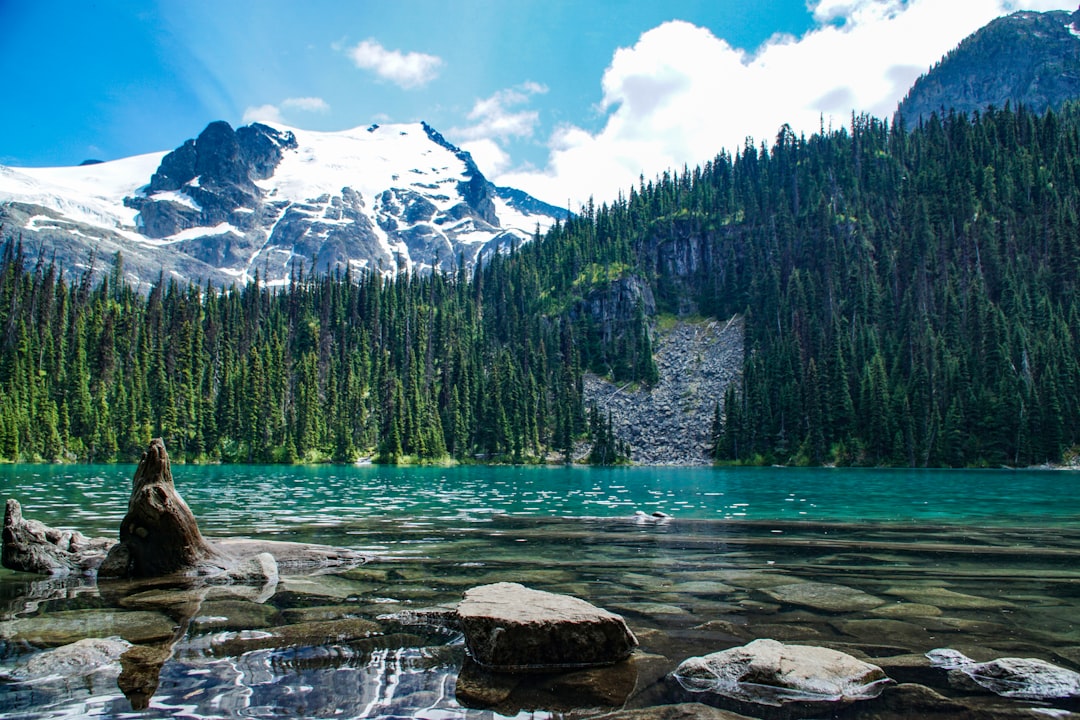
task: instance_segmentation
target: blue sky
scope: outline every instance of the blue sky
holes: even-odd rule
[[[5,109],[0,114],[0,164],[27,166],[75,164],[86,158],[109,159],[173,148],[215,119],[238,125],[260,118],[310,130],[338,130],[378,122],[428,121],[451,140],[472,151],[485,175],[560,204],[611,196],[643,174],[650,177],[667,168],[699,163],[751,136],[768,141],[783,122],[812,133],[823,123],[844,123],[853,109],[888,116],[913,79],[965,36],[998,15],[1018,9],[1059,9],[1063,0],[715,0],[651,2],[483,1],[172,0],[159,2],[0,0],[0,73],[7,81]]]

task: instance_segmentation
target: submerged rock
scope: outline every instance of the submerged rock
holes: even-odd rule
[[[467,657],[455,683],[455,699],[466,708],[491,710],[501,716],[517,716],[533,712],[567,713],[572,714],[585,708],[616,708],[624,706],[637,690],[664,676],[666,670],[658,670],[656,666],[671,667],[666,658],[635,653],[630,659],[613,665],[549,673],[511,674],[484,669]]]
[[[117,680],[117,685],[131,704],[133,711],[146,710],[159,685],[161,669],[172,653],[171,643],[150,645],[135,645],[122,655],[120,659],[122,671]]]
[[[637,641],[621,616],[599,608],[579,598],[529,589],[519,584],[502,582],[473,588],[467,591],[457,609],[468,649],[475,662],[486,668],[506,672],[542,672],[560,668],[576,668],[614,664],[627,658],[637,645]]]
[[[359,618],[346,618],[337,620],[305,622],[267,628],[263,630],[246,630],[234,633],[225,632],[217,634],[212,642],[218,654],[239,655],[254,650],[274,648],[301,647],[312,647],[343,644],[380,636],[383,632],[381,626],[368,620]]]
[[[764,589],[765,594],[782,603],[800,605],[827,612],[838,613],[866,611],[884,605],[886,601],[859,590],[841,585],[813,582],[800,582],[787,585],[782,585]]]
[[[999,609],[1003,607],[1011,607],[1012,603],[958,592],[936,586],[930,587],[911,586],[907,587],[891,588],[885,591],[885,594],[901,597],[910,602],[929,605],[942,609],[961,610]]]
[[[662,705],[631,710],[622,710],[597,716],[593,716],[592,720],[752,720],[747,716],[697,703],[682,703],[671,705]]]
[[[7,675],[6,679],[22,682],[38,682],[54,679],[65,679],[73,677],[83,677],[102,670],[113,669],[119,674],[120,657],[132,647],[131,643],[116,637],[110,638],[88,638],[33,655],[23,664],[16,667]]]
[[[467,708],[490,709],[501,715],[512,716],[531,711],[570,712],[585,707],[618,707],[624,704],[635,687],[637,676],[636,668],[629,662],[603,667],[582,669],[562,673],[518,675],[486,670],[467,659],[458,676],[455,688],[455,699]]]
[[[173,637],[176,627],[174,621],[160,613],[148,611],[127,611],[107,609],[87,609],[54,612],[42,615],[0,622],[0,638],[42,646],[56,647],[70,644],[86,638],[105,638],[119,636],[127,641],[135,644],[168,640]]]
[[[707,693],[750,705],[775,707],[798,705],[815,712],[827,707],[843,706],[852,702],[877,697],[891,681],[880,668],[842,652],[821,647],[788,645],[770,639],[760,639],[742,646],[700,657],[693,657],[681,663],[672,675],[682,688],[692,693]]]
[[[925,654],[932,665],[947,670],[950,683],[962,689],[988,690],[1002,697],[1030,700],[1043,700],[1069,698],[1080,698],[1080,674],[1039,659],[1031,658],[1002,658],[980,663],[953,649],[935,649]]]

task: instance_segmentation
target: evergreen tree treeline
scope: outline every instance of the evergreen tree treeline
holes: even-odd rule
[[[713,256],[729,258],[736,277],[733,290],[706,277],[700,291],[725,313],[745,308],[747,333],[743,385],[726,393],[715,429],[716,455],[723,460],[916,466],[1025,465],[1056,461],[1080,439],[1080,105],[1038,116],[1020,108],[932,118],[912,131],[865,117],[853,117],[850,128],[805,139],[783,130],[769,152],[748,147],[733,161],[719,160],[688,186],[679,206],[702,218],[685,220],[701,228]],[[736,215],[742,220],[733,228],[717,228],[716,220]],[[672,181],[669,194],[683,190]]]
[[[159,280],[145,297],[122,282],[122,258],[116,257],[114,271],[94,286],[85,274],[70,284],[56,264],[41,262],[29,269],[19,243],[7,242],[0,263],[0,459],[30,461],[66,459],[108,461],[136,459],[152,437],[162,436],[177,459],[240,462],[351,461],[369,452],[382,461],[476,457],[521,461],[543,457],[552,446],[566,451],[589,431],[582,406],[576,332],[592,332],[535,313],[536,292],[512,255],[496,259],[474,275],[402,275],[389,280],[376,273],[293,278],[289,286],[271,291],[258,281],[225,291]]]
[[[741,384],[715,400],[714,440],[717,459],[746,462],[887,464],[912,466],[1019,465],[1055,461],[1080,438],[1080,107],[1040,115],[1008,107],[975,115],[935,116],[912,130],[866,117],[852,117],[851,127],[800,138],[784,126],[770,148],[748,144],[740,152],[640,184],[611,204],[587,208],[534,241],[473,271],[387,279],[372,273],[303,278],[273,291],[258,283],[222,291],[159,281],[145,297],[122,283],[122,268],[95,284],[84,275],[70,281],[50,262],[29,267],[16,241],[7,242],[0,264],[0,458],[113,460],[135,458],[151,437],[161,435],[180,458],[234,461],[348,460],[372,451],[381,459],[456,457],[519,460],[566,452],[588,436],[594,462],[619,462],[629,449],[618,442],[607,419],[583,409],[581,376],[584,371],[647,384],[657,380],[644,299],[615,313],[597,310],[596,297],[647,283],[659,311],[745,318],[746,351]]]

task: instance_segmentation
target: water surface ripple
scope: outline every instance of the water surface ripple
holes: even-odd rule
[[[285,578],[267,593],[222,587],[194,599],[186,589],[77,579],[51,580],[0,570],[0,674],[21,672],[56,646],[86,637],[130,636],[142,657],[165,659],[153,682],[117,662],[90,674],[25,683],[0,680],[0,717],[27,720],[79,717],[140,718],[409,718],[586,717],[614,707],[643,708],[687,700],[666,676],[681,660],[762,638],[839,648],[879,664],[900,683],[919,683],[971,705],[986,717],[1012,717],[1033,704],[959,693],[918,658],[931,648],[954,647],[981,661],[1002,655],[1040,658],[1075,669],[1080,667],[1080,512],[1079,473],[1039,471],[920,471],[753,469],[559,468],[207,467],[173,466],[175,482],[209,536],[255,536],[360,548],[374,559],[345,573]],[[574,595],[623,615],[642,643],[634,661],[590,674],[493,681],[471,665],[455,629],[408,621],[420,610],[451,606],[469,586],[512,580],[539,589]],[[114,535],[125,511],[134,466],[0,466],[0,491],[21,501],[27,517],[94,535]],[[890,720],[913,716],[890,689],[882,702],[846,712],[848,720]],[[134,709],[133,678],[149,687],[145,709]],[[1069,708],[1046,705],[1046,716],[1069,717]]]

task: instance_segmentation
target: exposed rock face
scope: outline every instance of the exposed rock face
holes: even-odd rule
[[[742,646],[700,657],[693,657],[680,664],[673,675],[681,686],[692,693],[709,693],[743,703],[776,707],[793,705],[812,713],[831,707],[839,707],[855,701],[877,697],[891,681],[880,668],[838,651],[820,647],[788,645],[773,640],[761,639]]]
[[[1031,658],[1001,658],[983,663],[979,663],[957,651],[949,649],[935,649],[926,654],[932,665],[948,670],[950,683],[961,689],[972,690],[987,690],[1003,697],[1027,700],[1045,700],[1069,698],[1080,698],[1080,673],[1060,667],[1039,659]]]
[[[964,40],[925,75],[918,79],[900,104],[898,111],[910,128],[934,112],[954,110],[968,113],[985,110],[988,104],[1000,109],[1009,101],[1014,106],[1021,102],[1038,114],[1067,100],[1080,97],[1080,39],[1077,35],[1077,12],[1054,11],[1045,13],[1019,12],[993,21]]]
[[[471,154],[458,148],[449,142],[438,132],[426,123],[421,123],[424,131],[432,141],[451,152],[465,164],[465,179],[458,184],[459,193],[464,197],[467,204],[481,219],[490,224],[498,226],[499,222],[492,199],[495,193],[495,187],[486,180],[474,162]]]
[[[710,462],[711,427],[716,403],[721,402],[728,384],[740,379],[743,361],[743,324],[741,318],[735,317],[726,322],[710,321],[702,323],[677,322],[673,328],[655,331],[654,356],[660,379],[654,387],[633,390],[590,375],[584,379],[584,398],[586,406],[595,403],[603,415],[610,414],[615,436],[630,445],[632,462],[653,465],[682,465],[705,464]]]
[[[2,562],[5,568],[39,574],[52,575],[92,572],[100,565],[115,541],[102,538],[90,539],[76,531],[53,529],[36,520],[27,520],[23,518],[20,504],[14,499],[7,499],[3,531]]]
[[[235,131],[227,122],[219,121],[209,124],[195,140],[189,140],[163,158],[144,194],[125,199],[126,204],[139,210],[144,234],[151,238],[164,238],[194,227],[214,227],[224,222],[241,228],[250,225],[253,213],[262,200],[262,194],[255,181],[270,177],[281,160],[285,150],[296,149],[297,143],[294,134],[257,123]]]
[[[554,669],[609,665],[626,659],[637,645],[636,639],[621,617],[574,597],[533,590],[516,583],[496,583],[467,590],[457,610],[470,654],[477,663],[485,668],[506,672],[542,672]]]
[[[111,549],[99,572],[104,576],[139,578],[159,576],[194,569],[217,554],[203,537],[191,510],[175,490],[168,455],[161,439],[155,439],[144,453],[134,476],[134,485],[127,513],[121,524],[118,544]]]
[[[656,304],[651,289],[646,281],[639,277],[632,275],[616,279],[606,286],[590,293],[570,311],[571,322],[581,315],[588,315],[600,327],[601,337],[605,343],[610,342],[616,333],[622,332],[639,310],[648,318],[656,314]]]

